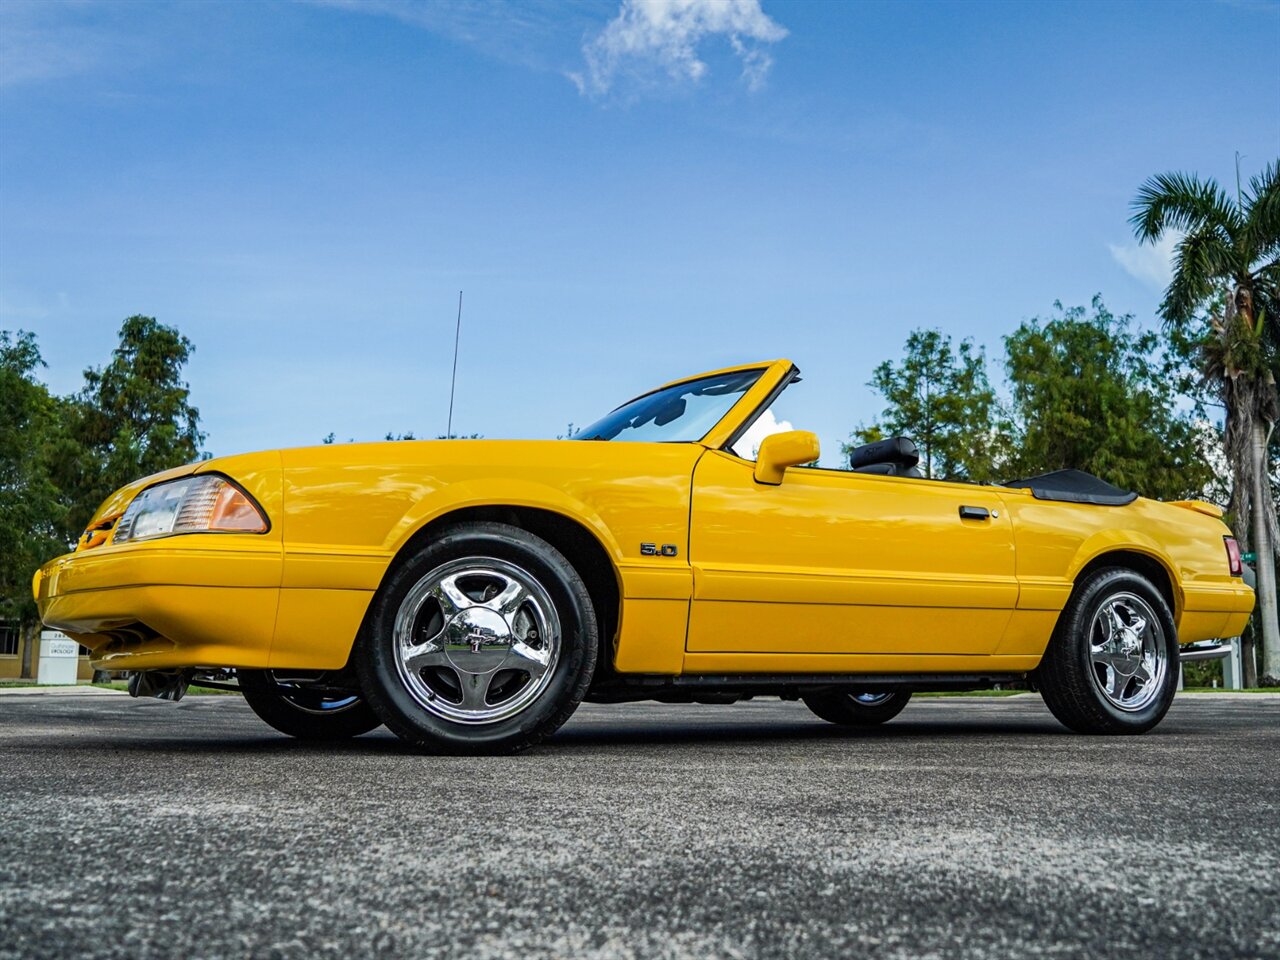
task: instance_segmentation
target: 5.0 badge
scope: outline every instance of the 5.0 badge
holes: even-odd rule
[[[678,547],[674,544],[667,544],[657,545],[653,543],[641,543],[640,548],[640,552],[642,556],[651,556],[674,557],[678,555]]]

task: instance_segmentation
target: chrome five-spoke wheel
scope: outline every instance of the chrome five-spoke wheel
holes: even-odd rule
[[[1085,573],[1076,584],[1033,679],[1051,712],[1067,727],[1082,733],[1125,734],[1143,733],[1159,722],[1174,698],[1178,673],[1177,632],[1169,600],[1146,573],[1123,567],[1104,567]]]
[[[460,723],[485,724],[511,717],[537,699],[549,682],[560,653],[561,628],[556,609],[546,589],[529,573],[513,563],[490,557],[473,557],[446,562],[423,576],[405,597],[397,612],[394,629],[396,666],[408,690],[422,707],[441,718]]]
[[[511,752],[538,742],[567,721],[583,698],[594,674],[599,639],[592,596],[576,567],[552,543],[521,527],[487,520],[462,522],[432,532],[400,559],[378,591],[353,659],[362,691],[387,726],[412,745],[432,751],[459,753]]]
[[[1150,604],[1134,593],[1122,592],[1110,596],[1095,613],[1090,632],[1090,656],[1093,678],[1103,696],[1118,709],[1130,712],[1142,710],[1158,696],[1168,668],[1167,644],[1159,620]]]

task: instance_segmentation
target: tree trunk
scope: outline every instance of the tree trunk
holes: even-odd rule
[[[1267,472],[1267,424],[1259,417],[1253,425],[1253,485],[1252,524],[1257,576],[1258,614],[1263,649],[1260,683],[1265,686],[1280,685],[1280,626],[1278,622],[1275,555],[1265,518],[1265,505],[1270,494]]]
[[[20,667],[20,676],[27,679],[36,679],[38,668],[41,626],[40,621],[22,626],[24,636],[22,661]]]

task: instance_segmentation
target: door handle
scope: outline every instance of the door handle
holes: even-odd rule
[[[989,511],[983,507],[963,505],[959,507],[959,515],[962,520],[987,520],[990,515]]]

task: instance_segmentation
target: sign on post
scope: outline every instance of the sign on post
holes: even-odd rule
[[[79,644],[60,631],[44,630],[40,636],[39,662],[37,672],[37,683],[43,685],[74,685],[77,681],[79,662]]]

